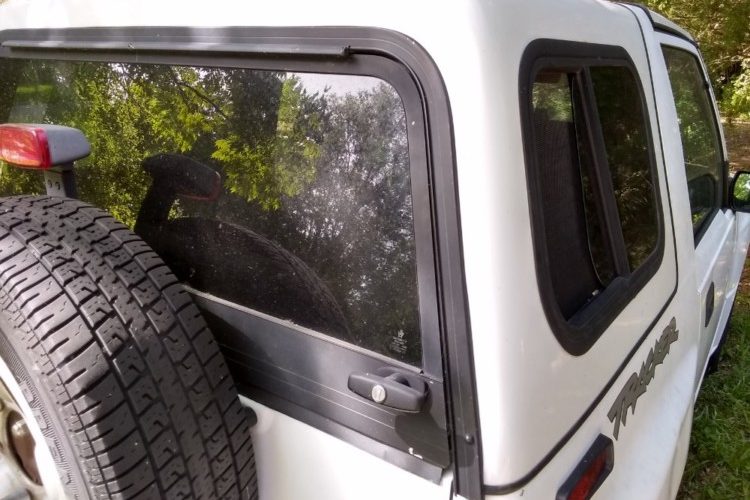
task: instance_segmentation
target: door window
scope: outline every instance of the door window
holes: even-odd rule
[[[708,92],[708,86],[697,58],[686,51],[664,45],[663,51],[668,71],[678,117],[684,157],[693,228],[696,237],[701,234],[710,218],[722,206],[725,166],[718,129],[711,98]]]

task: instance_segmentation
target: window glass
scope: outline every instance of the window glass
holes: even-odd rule
[[[638,86],[631,71],[621,66],[607,67],[596,66],[574,70],[550,68],[537,72],[531,91],[533,129],[538,185],[538,193],[544,236],[544,252],[554,294],[562,315],[570,320],[610,285],[617,276],[626,277],[639,269],[656,248],[659,234],[654,183],[652,178],[648,136]],[[619,259],[625,264],[619,267],[615,264]]]
[[[547,256],[554,294],[564,316],[569,318],[610,282],[614,273],[609,253],[605,248],[599,212],[594,202],[592,184],[589,174],[591,167],[591,155],[586,152],[587,137],[579,105],[574,104],[581,98],[574,91],[576,74],[555,70],[546,70],[538,73],[532,89],[534,134],[538,162]]]
[[[421,364],[417,279],[408,147],[405,113],[399,96],[391,85],[374,77],[159,65],[81,62],[0,60],[0,122],[42,122],[79,127],[92,143],[92,155],[77,166],[81,198],[111,211],[140,234],[162,255],[178,277],[192,287],[278,319],[323,333],[412,364]],[[5,193],[40,190],[39,177],[5,167],[0,186]]]
[[[655,190],[651,176],[647,132],[637,84],[631,71],[624,67],[591,67],[590,72],[594,87],[598,114],[600,120],[605,148],[624,240],[628,255],[628,261],[631,269],[637,269],[655,249],[658,235],[657,216],[655,204]]]
[[[723,191],[724,164],[714,111],[703,74],[697,58],[686,51],[664,46],[663,51],[667,66],[678,117],[686,171],[694,232],[699,233],[710,214],[721,206]]]

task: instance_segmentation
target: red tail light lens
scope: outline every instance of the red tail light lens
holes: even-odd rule
[[[590,499],[612,470],[614,465],[614,452],[612,440],[603,435],[599,435],[582,460],[571,475],[565,482],[558,492],[556,500],[586,500]]]
[[[43,129],[31,126],[10,124],[2,124],[0,128],[0,158],[8,163],[19,167],[37,169],[48,169],[51,165],[49,146],[46,132]]]
[[[178,191],[177,194],[184,198],[200,201],[214,202],[220,196],[222,187],[221,175],[217,172],[213,172],[210,176],[210,182],[205,194],[198,194],[194,192],[187,192]]]

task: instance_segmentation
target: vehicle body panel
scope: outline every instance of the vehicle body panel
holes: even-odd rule
[[[358,485],[355,495],[362,499],[402,498],[447,499],[451,489],[452,475],[446,475],[439,484],[421,479],[349,444],[328,434],[243,397],[242,401],[256,412],[259,421],[252,429],[255,451],[258,458],[257,466],[261,498],[293,499],[313,496],[321,498],[350,498],[353,493],[353,485]],[[295,471],[295,477],[290,477],[289,471]]]
[[[355,9],[350,3],[337,0],[322,4],[296,1],[260,6],[217,0],[207,10],[202,2],[8,0],[0,9],[0,29],[141,26],[223,27],[230,26],[335,26],[379,28],[401,32],[427,51],[440,71],[450,103],[455,152],[466,297],[472,326],[473,368],[481,433],[483,484],[488,495],[541,498],[558,489],[599,434],[613,436],[612,409],[634,373],[638,374],[673,320],[679,334],[645,391],[626,412],[615,442],[615,470],[597,495],[602,498],[674,498],[687,454],[694,402],[708,357],[717,346],[728,318],[750,239],[750,216],[725,209],[717,213],[698,245],[694,246],[686,177],[675,108],[660,44],[665,42],[695,52],[692,43],[656,31],[642,9],[594,0],[474,2],[382,1],[376,9]],[[519,104],[519,70],[526,47],[536,39],[554,39],[625,47],[636,69],[647,107],[662,208],[663,252],[658,270],[587,352],[577,357],[565,351],[552,333],[541,302],[533,257],[534,251]],[[444,498],[450,494],[453,476],[449,469],[436,485],[254,401],[244,400],[260,417],[254,432],[262,498],[293,498],[314,492],[322,498],[351,498],[354,483],[361,498]],[[715,311],[705,327],[706,296],[712,282],[715,287]],[[288,470],[302,471],[304,477],[289,479]]]
[[[733,263],[735,250],[739,244],[735,213],[730,208],[722,208],[713,217],[705,231],[697,240],[694,246],[694,259],[691,259],[690,271],[696,273],[696,289],[699,299],[700,315],[698,327],[700,331],[698,366],[695,375],[695,398],[700,387],[709,357],[720,341],[730,314],[739,277]],[[674,47],[688,52],[701,62],[702,70],[705,76],[707,72],[696,46],[683,39],[668,34],[658,33],[651,47],[653,58],[659,62],[658,67],[662,69],[661,46]],[[678,131],[674,130],[678,137],[668,139],[680,148],[677,164],[682,166],[682,147]],[[717,125],[721,141],[723,158],[727,155],[720,121]],[[713,113],[718,116],[712,89],[709,85],[708,90],[714,104]],[[714,301],[713,314],[707,318],[709,301]],[[673,99],[664,99],[665,107],[673,107]],[[710,290],[715,290],[712,298],[709,294]],[[685,248],[689,250],[690,246],[685,241]]]

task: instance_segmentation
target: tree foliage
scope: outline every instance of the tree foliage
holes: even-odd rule
[[[93,147],[90,157],[76,163],[81,198],[108,211],[133,228],[153,180],[142,166],[145,159],[160,155],[179,154],[197,161],[221,174],[223,195],[211,204],[182,197],[171,206],[172,218],[202,218],[232,225],[241,241],[244,230],[263,236],[304,263],[319,280],[321,294],[330,292],[347,319],[346,338],[362,346],[418,364],[421,356],[406,117],[399,97],[391,86],[370,77],[318,76],[318,80],[338,80],[340,89],[335,92],[314,82],[308,91],[303,75],[245,69],[114,63],[0,60],[0,122],[53,123],[82,129]],[[43,192],[40,174],[5,167],[0,174],[0,192],[4,194]],[[212,241],[192,238],[193,250],[209,256],[223,251],[220,231]],[[238,247],[232,261],[247,263],[233,271],[252,274],[254,252]],[[254,283],[228,277],[222,278],[237,283]],[[248,290],[239,290],[236,297],[248,297]]]
[[[16,73],[18,82],[2,82],[5,87],[16,87],[8,120],[19,122],[41,122],[63,124],[82,129],[93,146],[91,156],[77,164],[81,191],[96,205],[106,207],[119,219],[132,226],[149,181],[140,165],[143,159],[161,152],[176,152],[214,163],[225,175],[229,191],[248,200],[255,200],[267,208],[278,207],[280,194],[293,195],[312,180],[319,151],[311,130],[319,126],[315,96],[307,95],[294,77],[283,79],[277,73],[154,65],[47,62],[30,62],[4,74]],[[18,192],[18,180],[10,181],[7,175],[0,179],[0,187],[6,192]]]
[[[643,3],[655,10],[662,13],[682,26],[694,35],[699,42],[723,112],[729,118],[750,118],[750,21],[750,0],[647,0]]]

